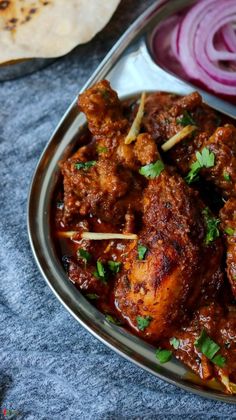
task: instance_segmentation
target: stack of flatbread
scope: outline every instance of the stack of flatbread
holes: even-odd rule
[[[76,45],[88,42],[92,37],[104,27],[111,17],[117,6],[120,0],[16,0],[0,0],[0,64],[15,60],[40,57],[44,58],[61,56],[73,49]]]

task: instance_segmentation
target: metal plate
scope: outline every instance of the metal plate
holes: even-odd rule
[[[40,270],[45,279],[57,297],[67,309],[83,326],[104,343],[120,354],[156,376],[182,388],[202,396],[236,404],[236,397],[223,394],[220,385],[215,384],[215,388],[208,388],[175,359],[162,366],[156,361],[154,348],[150,345],[121,327],[109,324],[101,313],[89,303],[68,279],[56,252],[50,231],[50,211],[52,195],[59,175],[58,161],[70,155],[75,144],[79,145],[77,136],[85,123],[85,117],[77,111],[76,98],[55,131],[44,151],[35,172],[29,194],[28,209],[28,232],[33,253]],[[141,91],[152,91],[159,90],[173,92],[184,95],[193,91],[194,87],[178,79],[157,66],[151,56],[150,41],[152,37],[153,28],[160,20],[189,3],[189,0],[180,0],[168,2],[159,0],[154,3],[129,29],[116,44],[84,87],[83,90],[99,80],[106,78],[111,81],[112,87],[122,96],[133,95]],[[205,101],[213,107],[232,116],[236,117],[236,111],[235,107],[201,90]]]

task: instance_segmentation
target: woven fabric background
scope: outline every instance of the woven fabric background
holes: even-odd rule
[[[71,53],[42,70],[21,79],[0,83],[0,213],[0,282],[1,286],[0,295],[0,392],[1,418],[7,418],[6,409],[16,410],[10,418],[34,420],[144,419],[236,419],[236,411],[234,406],[212,401],[195,396],[159,380],[117,355],[94,338],[78,324],[59,302],[44,281],[35,264],[28,241],[26,223],[26,211],[28,188],[37,162],[47,142],[59,120],[77,93],[111,47],[128,26],[153,1],[147,0],[123,0],[108,26],[88,44],[78,47]]]

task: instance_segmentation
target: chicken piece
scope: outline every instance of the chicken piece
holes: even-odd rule
[[[224,230],[227,249],[227,254],[226,258],[227,266],[227,273],[229,281],[231,285],[232,291],[236,300],[236,198],[232,198],[226,202],[220,213],[222,230]]]
[[[134,171],[138,172],[141,166],[154,162],[160,158],[155,141],[153,139],[150,134],[146,133],[141,133],[143,134],[139,134],[135,142],[128,145],[124,143],[124,141],[120,142],[120,144],[117,149],[117,158],[124,166],[129,168]]]
[[[142,203],[141,192],[147,181],[137,173],[141,166],[155,161],[159,156],[155,142],[148,133],[140,134],[134,144],[126,145],[124,141],[128,130],[128,121],[123,118],[121,104],[116,93],[111,88],[107,81],[102,81],[86,91],[79,98],[79,107],[86,115],[89,128],[94,138],[91,143],[81,148],[70,158],[60,165],[62,174],[64,178],[64,221],[66,225],[80,216],[90,215],[97,217],[106,222],[111,222],[115,225],[125,225],[125,232],[131,223],[125,219],[133,217],[134,212],[140,212]]]
[[[110,139],[115,135],[116,139],[122,132],[126,132],[128,121],[123,117],[122,110],[122,106],[117,94],[111,87],[107,80],[99,82],[79,96],[78,104],[81,111],[85,113],[90,131],[97,139],[105,137]]]
[[[80,264],[72,259],[70,259],[68,267],[68,276],[71,282],[77,286],[83,293],[92,294],[96,294],[103,297],[109,293],[109,286],[107,282],[103,282],[99,279],[95,277],[94,273],[96,269],[95,265],[90,265],[85,267],[84,265]]]
[[[61,170],[64,177],[64,217],[66,222],[72,219],[76,216],[85,216],[89,214],[97,217],[106,222],[111,222],[114,224],[119,224],[123,222],[127,212],[132,202],[132,208],[140,210],[140,201],[139,197],[142,187],[142,183],[135,179],[131,172],[114,161],[100,157],[97,161],[88,161],[93,163],[87,168],[79,168],[82,162],[73,157],[61,164]]]
[[[222,115],[221,117],[213,110],[203,103],[201,97],[196,91],[176,101],[173,106],[163,111],[158,110],[153,120],[153,114],[150,110],[150,116],[145,116],[149,123],[146,128],[160,145],[180,131],[185,125],[195,125],[197,128],[195,132],[191,134],[171,149],[167,155],[170,160],[184,176],[189,172],[191,164],[196,161],[196,152],[201,150],[206,147],[215,154],[215,164],[213,167],[201,170],[200,174],[218,188],[223,194],[226,197],[236,196],[236,129],[233,125],[227,124],[217,127],[226,122],[230,122],[229,118]],[[150,125],[150,119],[154,123]],[[157,100],[154,95],[153,101]]]
[[[216,186],[222,193],[224,197],[236,197],[236,128],[232,125],[227,124],[223,127],[217,128],[213,135],[207,140],[203,143],[203,147],[206,147],[214,154],[215,158],[214,166],[210,168],[204,169],[201,172],[202,176]]]
[[[124,166],[137,171],[143,165],[153,162],[158,158],[157,148],[155,142],[150,134],[146,133],[140,134],[137,138],[136,142],[132,144],[126,145],[124,141],[129,129],[131,122],[124,118],[122,110],[122,104],[119,99],[116,92],[112,89],[108,81],[103,80],[80,95],[78,103],[81,111],[85,113],[90,131],[95,136],[98,154],[101,150],[101,154],[108,159],[117,160]]]
[[[149,103],[145,109],[146,114],[143,123],[145,128],[160,145],[179,132],[186,125],[195,125],[199,128],[198,132],[210,134],[214,131],[217,126],[216,124],[217,120],[215,111],[214,111],[206,105],[202,103],[202,99],[198,92],[194,92],[189,95],[180,98],[176,97],[173,105],[173,98],[169,105],[161,109],[159,107],[157,94],[151,94],[148,99],[153,105],[154,111]],[[187,140],[190,144],[186,144],[185,148],[191,145],[192,135]],[[182,157],[182,158],[186,158],[186,150]],[[157,101],[156,110],[154,108]],[[175,149],[179,148],[178,144]]]
[[[201,307],[195,314],[191,322],[177,330],[172,332],[174,337],[177,341],[178,345],[176,349],[167,342],[165,346],[171,348],[175,356],[189,367],[204,380],[209,380],[213,378],[217,378],[221,380],[222,374],[232,382],[236,383],[236,306],[227,306],[223,309],[219,304],[213,301],[210,305]],[[201,349],[196,345],[196,341],[200,336],[203,330],[209,338],[221,347],[216,354],[224,358],[219,361],[213,362],[202,353]]]
[[[179,101],[179,95],[170,94],[162,92],[154,92],[156,93],[149,94],[146,98],[145,103],[144,114],[143,118],[142,123],[144,130],[151,134],[155,141],[160,142],[162,123],[159,118],[159,114],[164,112],[168,112],[169,109],[173,106],[173,102]]]
[[[134,330],[138,331],[138,318],[146,320],[146,327],[139,333],[144,337],[155,340],[170,336],[173,323],[181,320],[185,309],[191,310],[202,301],[202,295],[209,299],[209,294],[217,294],[222,283],[222,273],[220,267],[222,255],[222,246],[220,238],[208,245],[204,243],[206,228],[203,215],[203,204],[198,197],[197,193],[188,187],[181,177],[165,170],[156,178],[151,180],[144,194],[143,228],[139,234],[139,240],[138,244],[133,243],[127,251],[127,258],[124,264],[124,270],[117,282],[115,289],[115,301],[121,317],[125,319]],[[147,251],[144,259],[139,260],[137,247],[142,245],[146,247]]]

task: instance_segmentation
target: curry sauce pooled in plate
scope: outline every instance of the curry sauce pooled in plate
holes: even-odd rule
[[[156,346],[156,359],[163,364],[175,356],[205,381],[215,378],[223,384],[226,393],[236,393],[236,175],[236,129],[229,118],[219,114],[203,103],[200,95],[196,91],[185,97],[160,92],[147,94],[121,102],[105,79],[79,95],[78,108],[86,115],[88,126],[81,135],[83,144],[71,157],[59,163],[63,180],[56,188],[52,214],[55,241],[69,278],[90,301],[106,315],[108,321],[121,325]]]

